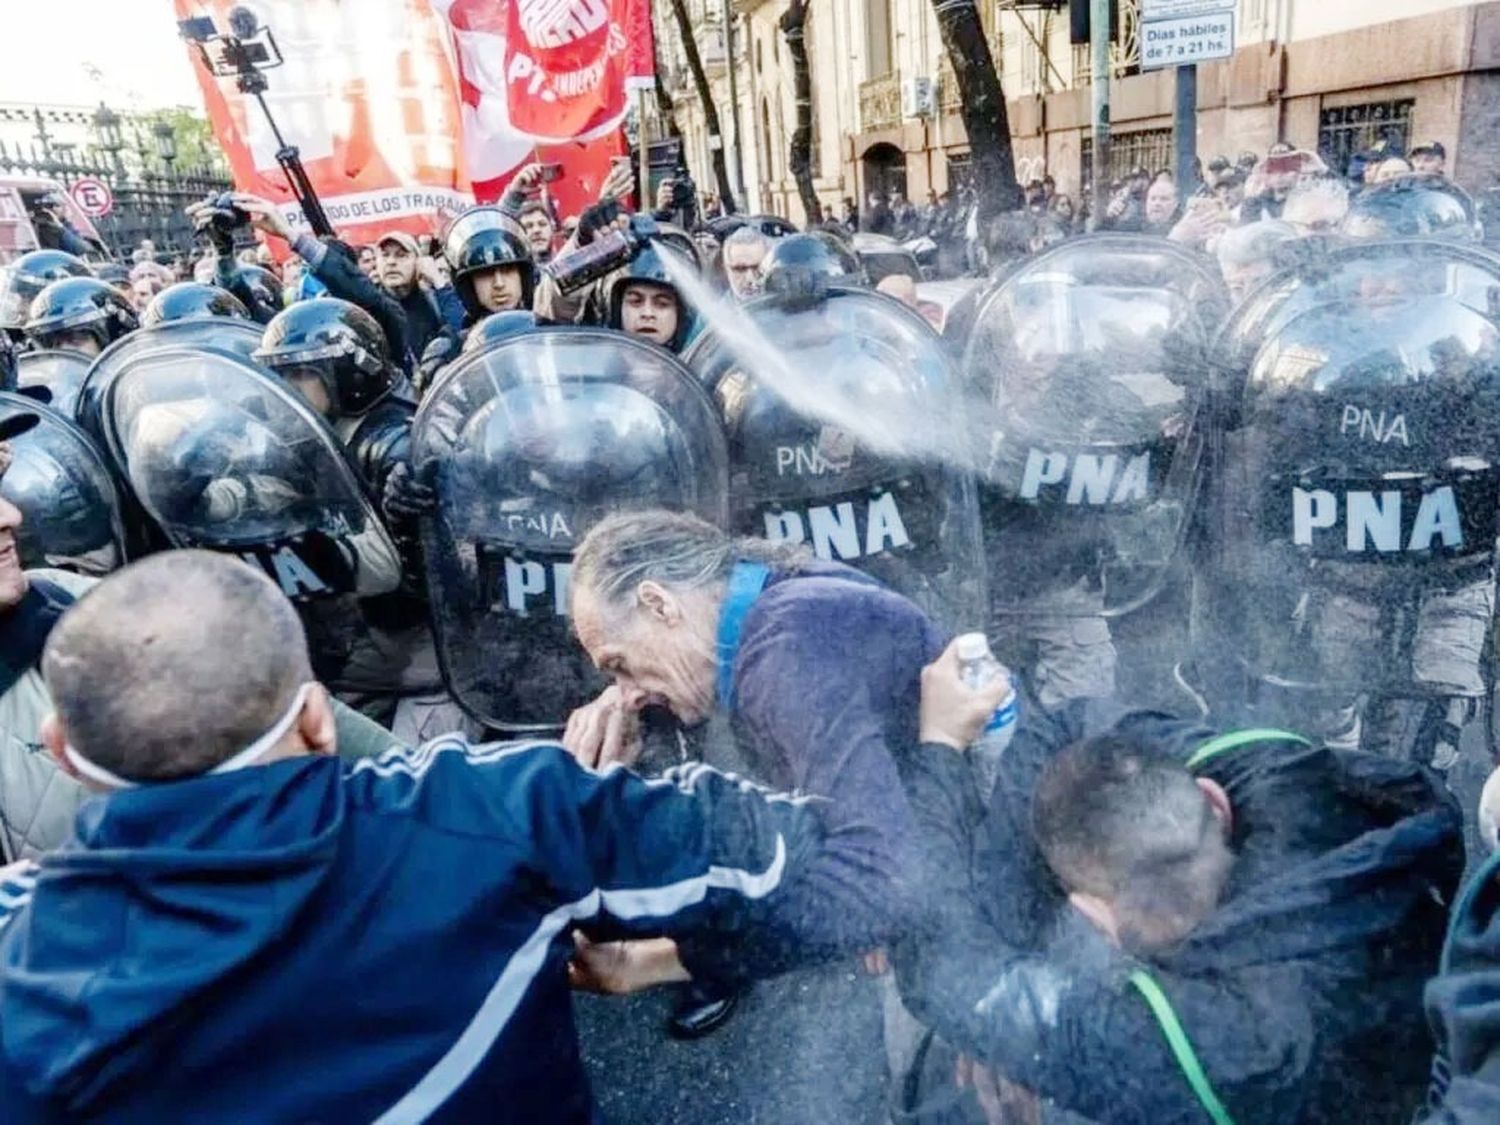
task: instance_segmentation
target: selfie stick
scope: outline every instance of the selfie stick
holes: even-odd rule
[[[211,18],[202,17],[178,21],[181,35],[198,46],[202,59],[211,73],[219,77],[235,77],[238,91],[255,97],[271,129],[278,146],[276,158],[290,189],[312,230],[318,237],[335,237],[335,231],[306,173],[297,147],[286,142],[264,97],[269,84],[261,69],[282,65],[283,59],[269,27],[261,26],[250,9],[240,7],[231,11],[229,18],[232,34],[226,35],[219,33]],[[207,47],[216,42],[223,47],[223,57],[217,60]]]

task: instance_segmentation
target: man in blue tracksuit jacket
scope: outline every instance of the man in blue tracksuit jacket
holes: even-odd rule
[[[65,615],[51,635],[42,665],[60,717],[42,737],[65,768],[105,795],[80,811],[76,842],[0,888],[0,1102],[6,1122],[325,1121],[589,1122],[595,1117],[569,1017],[567,974],[575,926],[586,922],[594,939],[712,931],[722,957],[741,947],[752,964],[793,962],[793,948],[828,949],[830,920],[856,904],[829,901],[821,911],[796,913],[786,887],[817,875],[828,858],[812,803],[769,795],[705,767],[647,782],[624,770],[587,771],[557,745],[536,743],[471,748],[454,739],[391,753],[348,770],[335,759],[326,692],[312,681],[297,615],[260,572],[218,554],[173,551],[113,574]],[[606,980],[613,964],[599,944],[574,970]],[[878,877],[861,894],[888,893]]]

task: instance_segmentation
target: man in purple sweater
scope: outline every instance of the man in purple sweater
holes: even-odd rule
[[[819,561],[793,547],[731,537],[693,516],[657,511],[614,516],[597,525],[576,551],[571,580],[572,613],[576,634],[596,665],[615,682],[599,699],[571,717],[563,742],[585,765],[632,764],[639,753],[638,713],[650,705],[667,708],[687,728],[726,723],[739,764],[759,782],[830,800],[824,818],[828,860],[790,891],[810,915],[839,909],[839,933],[849,946],[876,949],[904,931],[911,896],[850,895],[876,878],[895,878],[909,887],[915,858],[912,816],[897,770],[902,756],[917,746],[921,668],[941,653],[947,636],[915,606],[851,568]],[[714,956],[712,936],[704,935],[690,952],[697,973],[712,964],[718,988],[732,987],[757,967]],[[870,1045],[872,1066],[883,1067],[878,1042]]]

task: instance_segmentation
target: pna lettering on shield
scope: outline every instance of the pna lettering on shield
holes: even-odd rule
[[[1413,514],[1400,491],[1351,491],[1341,495],[1329,490],[1293,488],[1293,541],[1298,546],[1313,546],[1314,531],[1336,529],[1342,518],[1347,552],[1364,553],[1371,547],[1380,553],[1428,551],[1438,544],[1451,550],[1463,546],[1463,534],[1456,496],[1452,485],[1444,485],[1423,492]]]
[[[865,502],[845,501],[834,504],[809,507],[805,512],[782,510],[764,513],[766,539],[775,542],[803,543],[810,539],[815,555],[826,560],[847,561],[910,545],[911,541],[893,494],[886,490]]]

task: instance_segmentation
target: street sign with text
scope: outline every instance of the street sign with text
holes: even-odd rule
[[[1236,7],[1236,0],[1139,0],[1139,23],[1143,23],[1179,19],[1192,16],[1233,12]]]
[[[1140,65],[1143,70],[1181,66],[1230,57],[1233,53],[1234,13],[1231,11],[1141,24],[1139,28]]]

